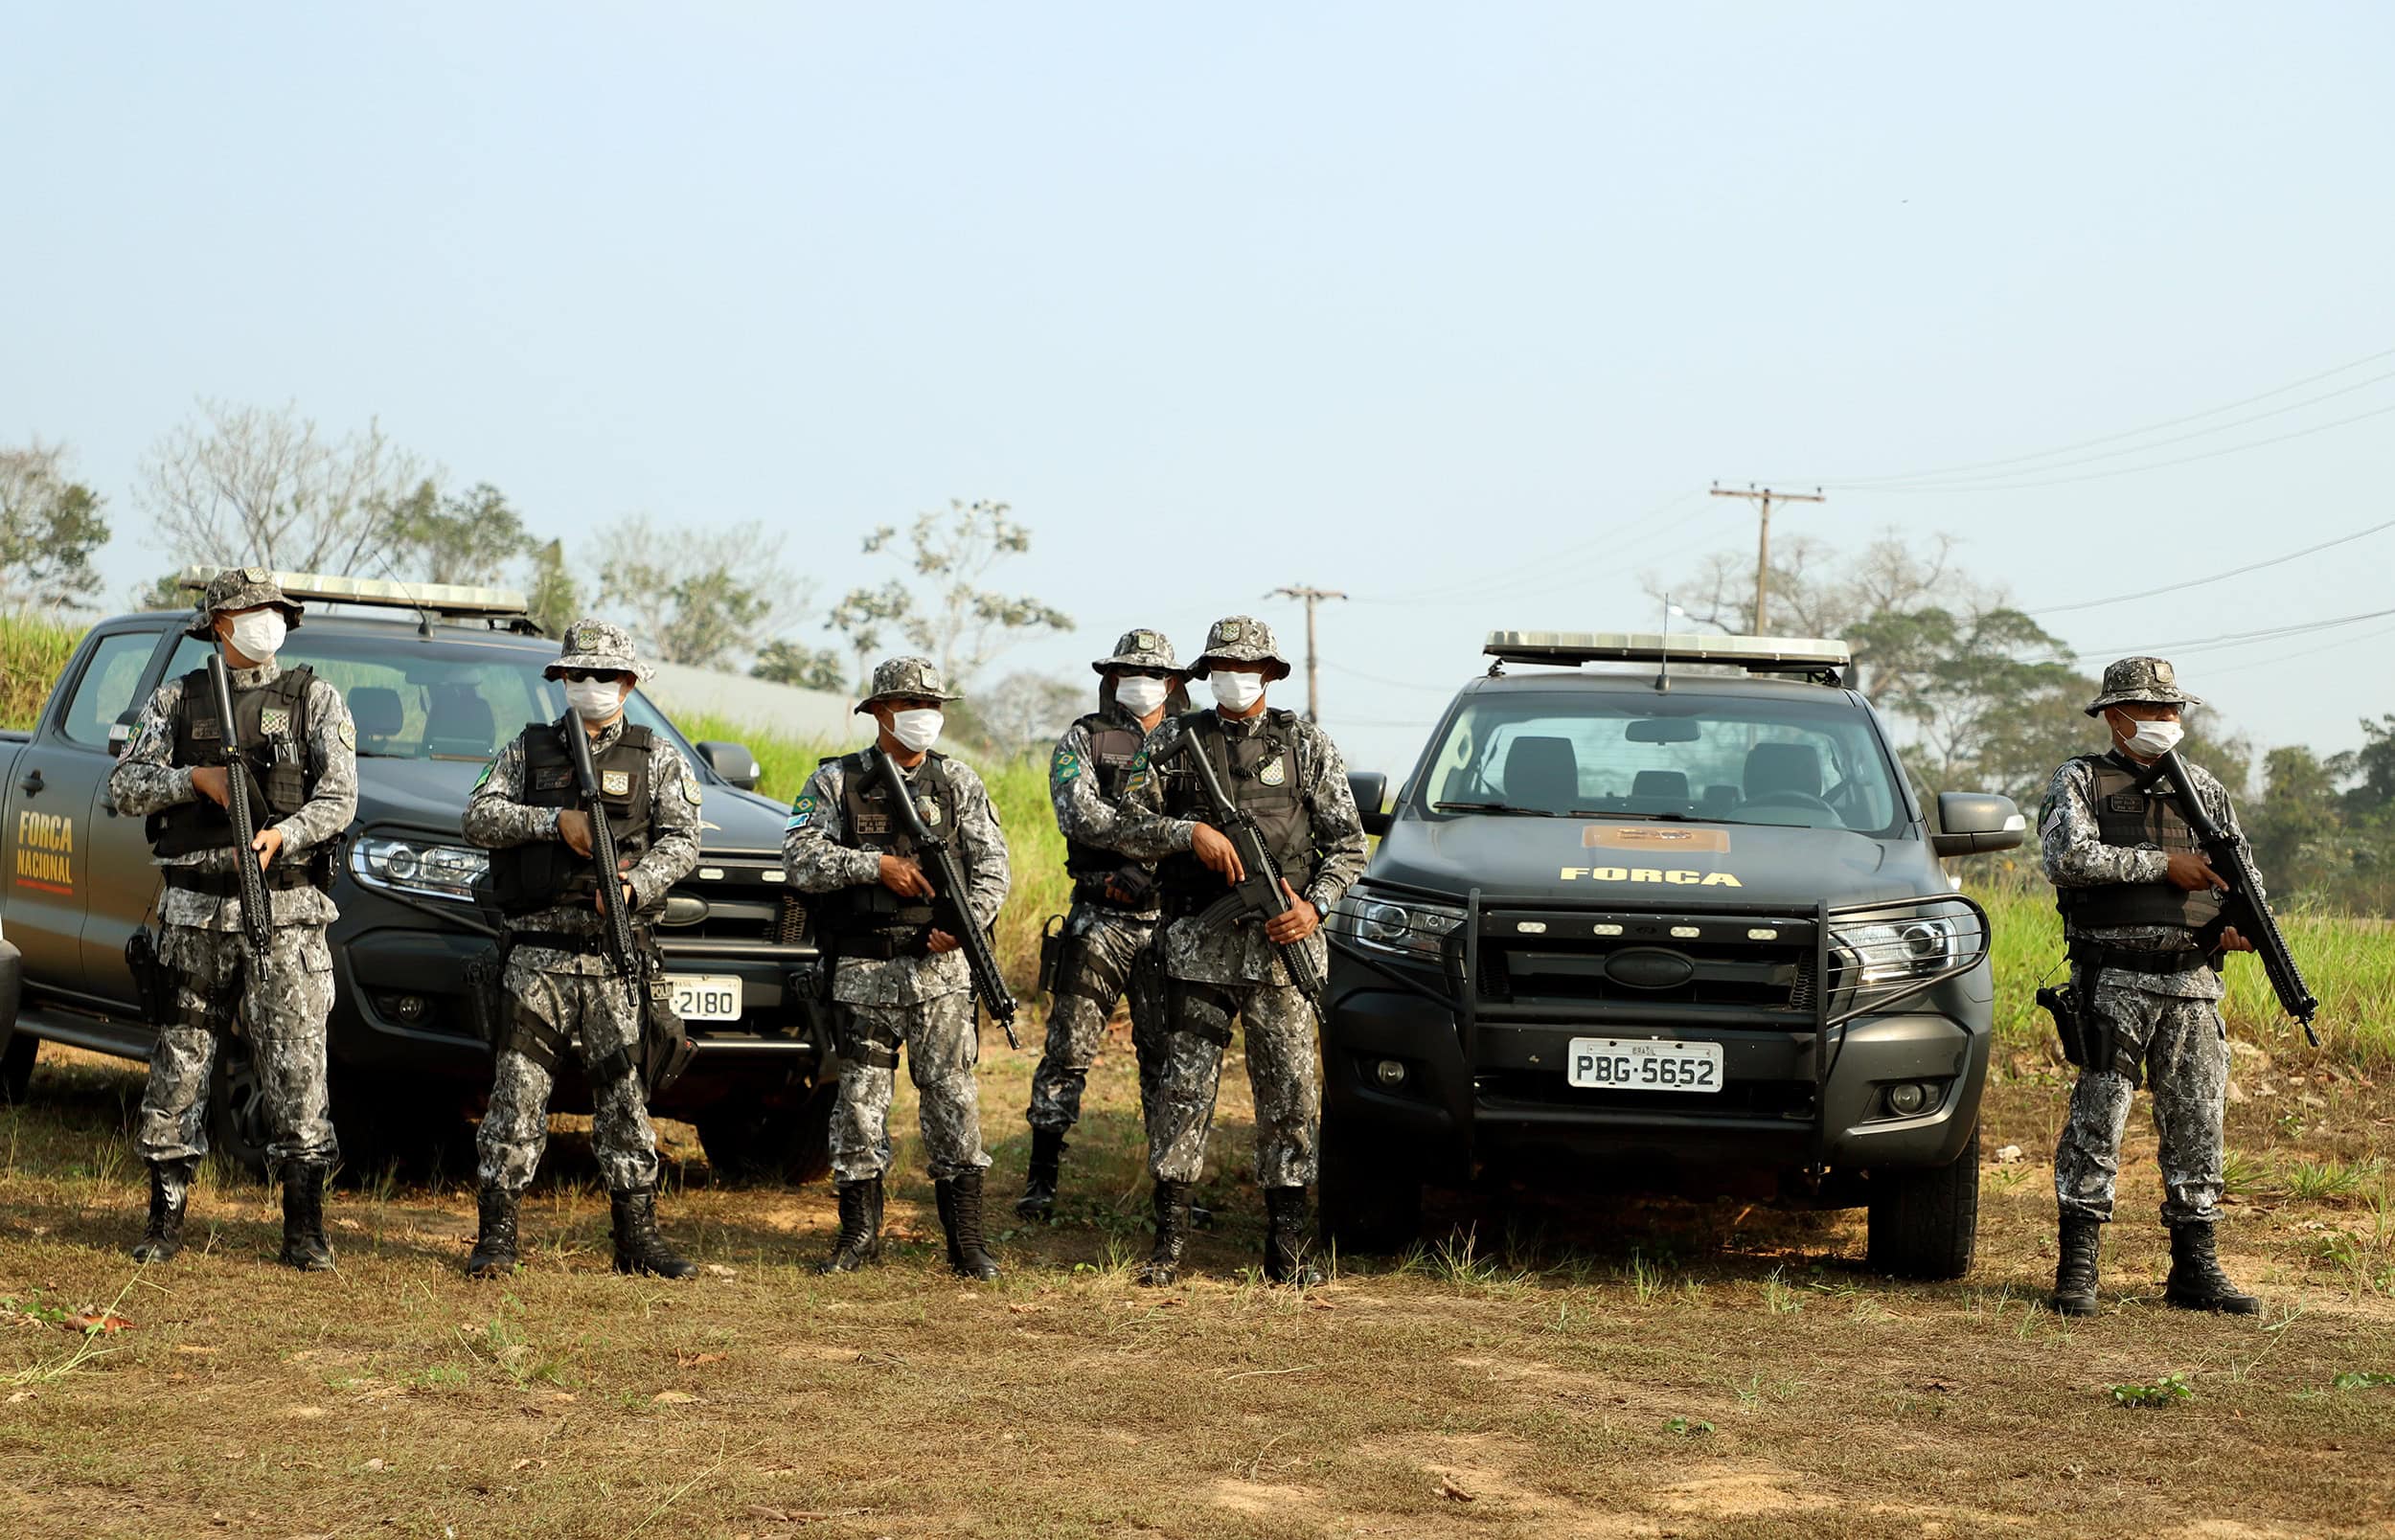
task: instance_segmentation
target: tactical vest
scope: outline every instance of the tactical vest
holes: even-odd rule
[[[1253,819],[1291,888],[1303,895],[1318,867],[1309,803],[1302,793],[1295,713],[1268,707],[1257,731],[1235,739],[1225,732],[1216,711],[1194,712],[1179,718],[1191,752],[1205,753],[1235,807]],[[1222,877],[1184,851],[1158,863],[1158,878],[1169,899],[1181,909],[1217,899],[1227,891]],[[1217,817],[1195,775],[1184,765],[1159,766],[1165,813],[1170,817],[1214,823]]]
[[[1100,796],[1110,804],[1119,804],[1129,780],[1130,768],[1144,740],[1136,727],[1124,725],[1113,713],[1094,713],[1075,722],[1087,733],[1090,744],[1090,773],[1094,776]],[[1077,839],[1066,840],[1066,869],[1075,877],[1117,872],[1128,863],[1125,855]]]
[[[878,854],[913,857],[919,849],[901,818],[893,813],[883,777],[861,751],[821,761],[837,764],[842,772],[842,846]],[[878,881],[844,890],[834,912],[826,904],[821,921],[839,936],[881,932],[903,945],[918,941],[930,926],[934,911],[923,898],[901,897]],[[932,751],[917,768],[912,779],[917,813],[928,830],[952,838],[957,826],[958,799],[947,758]],[[960,845],[955,850],[970,880],[970,861]]]
[[[490,887],[503,913],[516,917],[562,905],[587,906],[596,895],[597,872],[592,858],[580,855],[560,839],[542,839],[490,851]],[[600,798],[620,859],[637,862],[650,847],[651,731],[645,726],[627,724],[614,744],[593,755]],[[527,724],[519,737],[524,749],[523,787],[516,801],[528,806],[581,809],[582,803],[572,754],[560,732],[582,730],[579,721]],[[661,897],[635,918],[649,919],[663,907]]]
[[[290,668],[263,687],[232,694],[239,757],[247,765],[266,805],[255,811],[261,828],[299,811],[312,792],[318,776],[308,762],[310,725],[307,700],[315,676],[308,668]],[[202,796],[151,814],[145,823],[146,835],[158,856],[171,857],[232,847],[235,837],[228,809]],[[182,677],[182,694],[172,719],[171,764],[178,768],[213,765],[222,762],[222,733],[210,674],[204,667]]]
[[[2166,852],[2201,853],[2201,847],[2174,798],[2138,788],[2139,773],[2109,755],[2078,757],[2092,768],[2099,837],[2106,846],[2119,848],[2156,847]],[[2184,891],[2166,881],[2057,889],[2057,906],[2071,930],[2158,925],[2199,931],[2217,922],[2223,910],[2220,895],[2207,891]],[[2190,785],[2180,789],[2191,798],[2196,790]]]

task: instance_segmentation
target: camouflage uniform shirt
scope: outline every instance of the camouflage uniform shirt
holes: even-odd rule
[[[347,830],[356,814],[357,785],[354,724],[342,693],[330,682],[318,677],[306,695],[309,737],[305,749],[314,785],[303,807],[271,827],[284,835],[276,866],[291,865]],[[163,681],[143,707],[127,745],[109,776],[108,790],[120,814],[138,818],[200,799],[190,766],[173,766],[174,718],[183,698],[183,682],[180,676]],[[160,912],[166,924],[222,931],[240,929],[240,898],[169,888]],[[272,920],[275,925],[326,925],[338,916],[331,896],[310,884],[268,892]],[[157,864],[205,872],[232,872],[237,852],[227,848],[159,859]],[[236,696],[271,685],[284,671],[271,658],[256,668],[229,670],[228,685]]]
[[[1123,821],[1123,808],[1105,797],[1100,785],[1090,731],[1079,718],[1061,736],[1052,752],[1050,773],[1051,798],[1058,828],[1067,841],[1078,841],[1108,849],[1115,849],[1115,835]],[[1155,895],[1141,909],[1112,909],[1109,916],[1152,921],[1160,916],[1160,899]],[[1118,724],[1133,732],[1141,732],[1139,719],[1119,704],[1106,708],[1107,714]],[[1152,866],[1152,858],[1132,857]]]

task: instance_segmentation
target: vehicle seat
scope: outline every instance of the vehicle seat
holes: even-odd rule
[[[1743,774],[1744,795],[1748,801],[1776,792],[1795,792],[1816,798],[1822,793],[1823,780],[1819,752],[1809,744],[1761,743],[1748,750]]]
[[[1691,805],[1691,790],[1688,777],[1682,772],[1664,770],[1641,770],[1634,775],[1627,810],[1640,812],[1687,812]]]
[[[1525,736],[1515,739],[1508,747],[1504,772],[1505,798],[1516,805],[1550,812],[1568,812],[1580,798],[1576,754],[1569,739],[1556,736]]]
[[[349,691],[346,697],[356,734],[361,743],[371,748],[379,748],[383,742],[400,734],[403,729],[403,709],[399,691],[393,688],[358,686]]]
[[[495,750],[495,719],[490,706],[471,685],[452,684],[431,685],[425,730],[425,752],[429,755],[488,759]]]
[[[1736,786],[1717,783],[1707,785],[1698,806],[1699,813],[1703,817],[1716,819],[1727,817],[1735,808],[1739,800],[1739,790]]]

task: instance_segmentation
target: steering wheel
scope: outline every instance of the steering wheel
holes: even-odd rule
[[[1813,794],[1793,789],[1781,789],[1744,799],[1746,806],[1790,806],[1814,808],[1826,812],[1835,811],[1825,800]]]

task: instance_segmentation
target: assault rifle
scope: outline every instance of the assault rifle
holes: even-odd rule
[[[646,958],[639,947],[623,894],[623,878],[613,831],[608,820],[589,739],[579,713],[570,713],[562,730],[568,741],[580,795],[590,832],[591,854],[597,873],[598,901],[604,926],[603,937],[608,956],[631,989],[632,1018],[646,1032],[648,1016]]]
[[[1180,750],[1190,762],[1214,815],[1215,826],[1230,840],[1244,873],[1228,894],[1198,916],[1200,927],[1211,928],[1231,924],[1249,915],[1267,922],[1295,906],[1284,884],[1283,872],[1252,816],[1239,809],[1225,792],[1217,774],[1194,736],[1184,735]],[[1324,982],[1304,943],[1274,943],[1285,968],[1318,1017]]]
[[[973,993],[1002,1028],[1011,1050],[1021,1049],[1014,1022],[1017,1005],[1004,981],[985,929],[974,918],[967,901],[969,886],[963,865],[946,834],[935,834],[923,821],[901,769],[887,752],[876,747],[872,752],[875,772],[882,778],[893,812],[915,847],[917,859],[934,887],[932,926],[957,939],[968,964]]]
[[[226,808],[234,832],[235,873],[242,927],[251,957],[262,967],[272,948],[270,901],[254,846],[259,830],[254,784],[247,763],[240,756],[229,680],[220,649],[210,649],[207,668],[219,725],[219,762],[226,774]]]
[[[2255,871],[2243,846],[2213,821],[2195,793],[2189,771],[2175,749],[2158,756],[2156,768],[2169,777],[2176,799],[2209,865],[2228,884],[2219,926],[2235,928],[2253,947],[2282,1008],[2300,1023],[2312,1047],[2320,1046],[2312,1022],[2320,1005],[2304,981],[2272,913],[2263,897]],[[2216,940],[2217,932],[2204,939]]]

